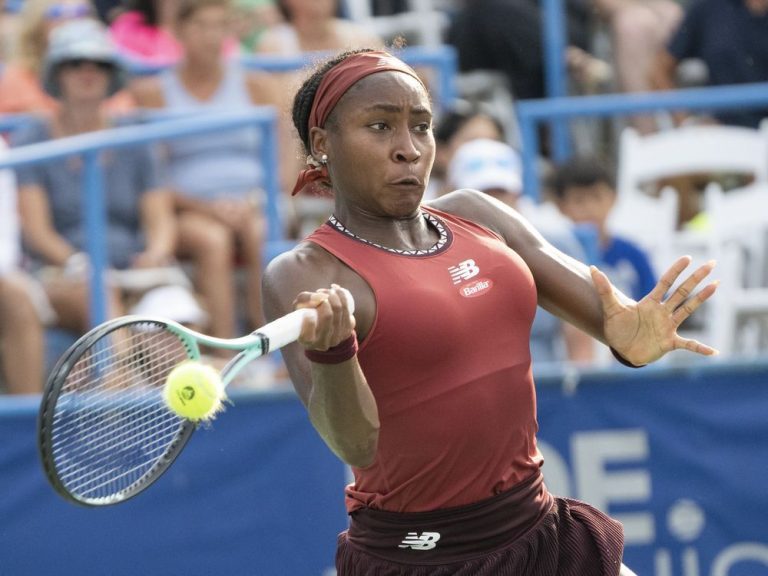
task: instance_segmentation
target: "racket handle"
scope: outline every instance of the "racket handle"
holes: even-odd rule
[[[267,337],[269,341],[269,350],[273,351],[278,349],[297,340],[300,334],[304,319],[308,317],[317,315],[316,310],[311,308],[305,308],[296,310],[271,322],[261,328],[256,332]],[[350,314],[354,314],[354,300],[350,292],[346,289],[342,289],[342,293],[345,297]]]

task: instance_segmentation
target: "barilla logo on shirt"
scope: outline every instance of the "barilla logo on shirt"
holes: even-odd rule
[[[491,279],[480,279],[461,287],[459,291],[462,296],[469,298],[480,296],[486,293],[494,285]]]
[[[480,272],[480,268],[473,259],[467,259],[454,266],[448,268],[452,281],[454,285],[461,284],[476,277]],[[459,288],[459,293],[465,297],[474,297],[482,295],[492,287],[493,283],[490,279],[483,278],[474,280],[469,284],[465,284]]]

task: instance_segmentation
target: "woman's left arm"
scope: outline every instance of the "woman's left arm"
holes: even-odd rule
[[[480,192],[463,190],[442,197],[433,203],[436,207],[480,223],[496,232],[523,258],[533,274],[541,306],[613,348],[620,356],[633,365],[644,365],[660,358],[671,350],[683,348],[704,355],[716,354],[715,350],[699,342],[681,337],[676,331],[681,323],[715,292],[717,282],[709,283],[696,294],[696,288],[712,270],[714,263],[710,262],[699,267],[667,297],[669,290],[691,262],[690,257],[682,257],[663,275],[654,289],[638,303],[616,289],[602,272],[562,253],[549,243],[514,209]]]

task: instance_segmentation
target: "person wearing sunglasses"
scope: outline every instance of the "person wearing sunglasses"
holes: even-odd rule
[[[59,103],[42,89],[39,79],[48,45],[50,33],[63,24],[72,21],[93,18],[95,14],[93,5],[88,0],[25,0],[19,16],[16,36],[13,40],[11,53],[15,55],[4,69],[0,79],[0,114],[17,113],[51,114],[57,110]],[[112,113],[121,113],[129,111],[133,108],[132,99],[123,91],[105,104]]]
[[[191,305],[177,321],[199,324],[203,319],[203,312],[186,288],[188,281],[173,259],[176,237],[176,224],[171,195],[160,183],[155,155],[149,145],[136,145],[115,150],[105,150],[99,155],[107,211],[102,240],[106,248],[109,314],[124,314],[156,288],[170,286]],[[84,166],[80,156],[73,156],[17,168],[22,233],[31,270],[42,284],[58,319],[56,326],[80,334],[89,327],[88,284],[89,259],[86,253],[87,232],[81,217],[84,203],[90,200],[83,193]],[[14,135],[13,145],[21,146],[105,130],[124,123],[109,116],[101,105],[107,98],[120,90],[125,82],[122,66],[105,27],[97,20],[76,20],[57,28],[52,35],[42,74],[42,86],[60,104],[50,120],[36,122]],[[153,278],[151,287],[144,281],[149,275]]]

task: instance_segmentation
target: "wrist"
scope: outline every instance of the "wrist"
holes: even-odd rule
[[[646,364],[638,365],[634,364],[628,360],[612,347],[610,347],[610,351],[618,362],[625,366],[632,368],[641,368],[647,365]]]
[[[321,364],[338,364],[346,361],[356,356],[358,349],[357,333],[353,330],[349,337],[338,344],[324,351],[319,350],[305,349],[304,354],[311,362]]]

